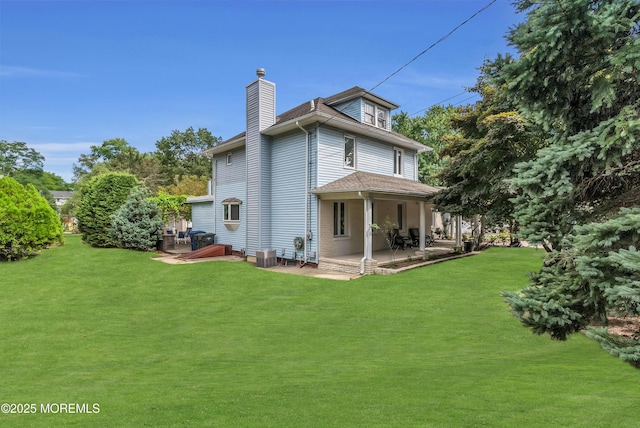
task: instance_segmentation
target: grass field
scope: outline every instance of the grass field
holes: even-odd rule
[[[0,265],[0,403],[36,404],[36,414],[0,414],[0,426],[98,426],[343,427],[347,426],[444,427],[638,427],[639,371],[611,356],[580,334],[563,343],[532,335],[513,318],[499,295],[501,290],[517,290],[527,283],[526,272],[539,269],[542,254],[531,249],[494,248],[479,255],[390,276],[371,276],[347,282],[280,274],[258,269],[246,263],[218,262],[170,265],[151,260],[152,254],[113,249],[91,249],[72,236],[63,247],[50,249],[30,260]],[[41,405],[52,404],[49,409],[58,410],[61,403],[98,404],[99,414],[42,413]]]

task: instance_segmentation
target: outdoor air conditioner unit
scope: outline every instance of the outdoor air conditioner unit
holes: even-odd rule
[[[268,268],[276,266],[276,249],[270,249],[268,250],[256,251],[256,266],[260,268]]]

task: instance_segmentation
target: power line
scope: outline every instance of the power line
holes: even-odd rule
[[[463,91],[463,92],[457,94],[441,101],[437,102],[431,105],[433,106],[442,104],[448,101],[468,93],[467,91]],[[432,106],[429,106],[421,109],[413,113],[409,114],[409,116],[414,116],[426,110]]]
[[[457,26],[448,33],[439,39],[421,52],[405,64],[398,69],[392,73],[379,83],[369,90],[372,91],[384,83],[396,74],[418,59],[421,56],[445,40],[449,37],[460,28],[466,24],[478,15],[488,8],[498,0],[493,0],[476,12],[470,17]]]
[[[483,12],[496,2],[498,0],[493,0],[473,14],[435,42],[429,46],[395,71],[389,75],[380,82],[367,91],[365,90],[366,93],[370,93],[390,79],[430,50],[444,41],[459,29],[478,15]],[[327,123],[335,117],[336,117],[337,113],[326,120],[323,124]],[[354,100],[346,106],[348,107],[357,100]],[[450,98],[454,98],[462,94],[458,94]]]

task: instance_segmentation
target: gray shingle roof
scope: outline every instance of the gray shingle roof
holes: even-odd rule
[[[353,192],[375,192],[391,194],[416,196],[421,197],[428,197],[438,192],[441,188],[428,185],[420,182],[407,179],[360,171],[357,171],[349,175],[312,190],[311,193],[318,194],[323,194]]]

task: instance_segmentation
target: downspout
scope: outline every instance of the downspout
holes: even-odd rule
[[[300,267],[302,267],[307,263],[308,230],[308,186],[309,164],[309,134],[296,120],[296,126],[302,130],[306,134],[305,143],[305,194],[304,205],[305,203],[304,212],[304,252],[303,261]]]
[[[365,207],[364,205],[364,210],[366,218],[365,223],[365,241],[366,243],[368,233],[371,233],[371,227],[367,224],[369,219],[368,207],[365,196],[363,195],[361,191],[358,191],[358,196],[364,200]],[[367,258],[367,250],[366,245],[364,249],[364,254],[360,261],[360,275],[364,275],[365,269],[365,261]]]
[[[214,155],[211,157],[212,163],[212,176],[211,185],[207,192],[213,196],[213,220],[214,228],[213,233],[217,233],[217,228],[216,205],[216,196],[217,174],[217,160]]]

